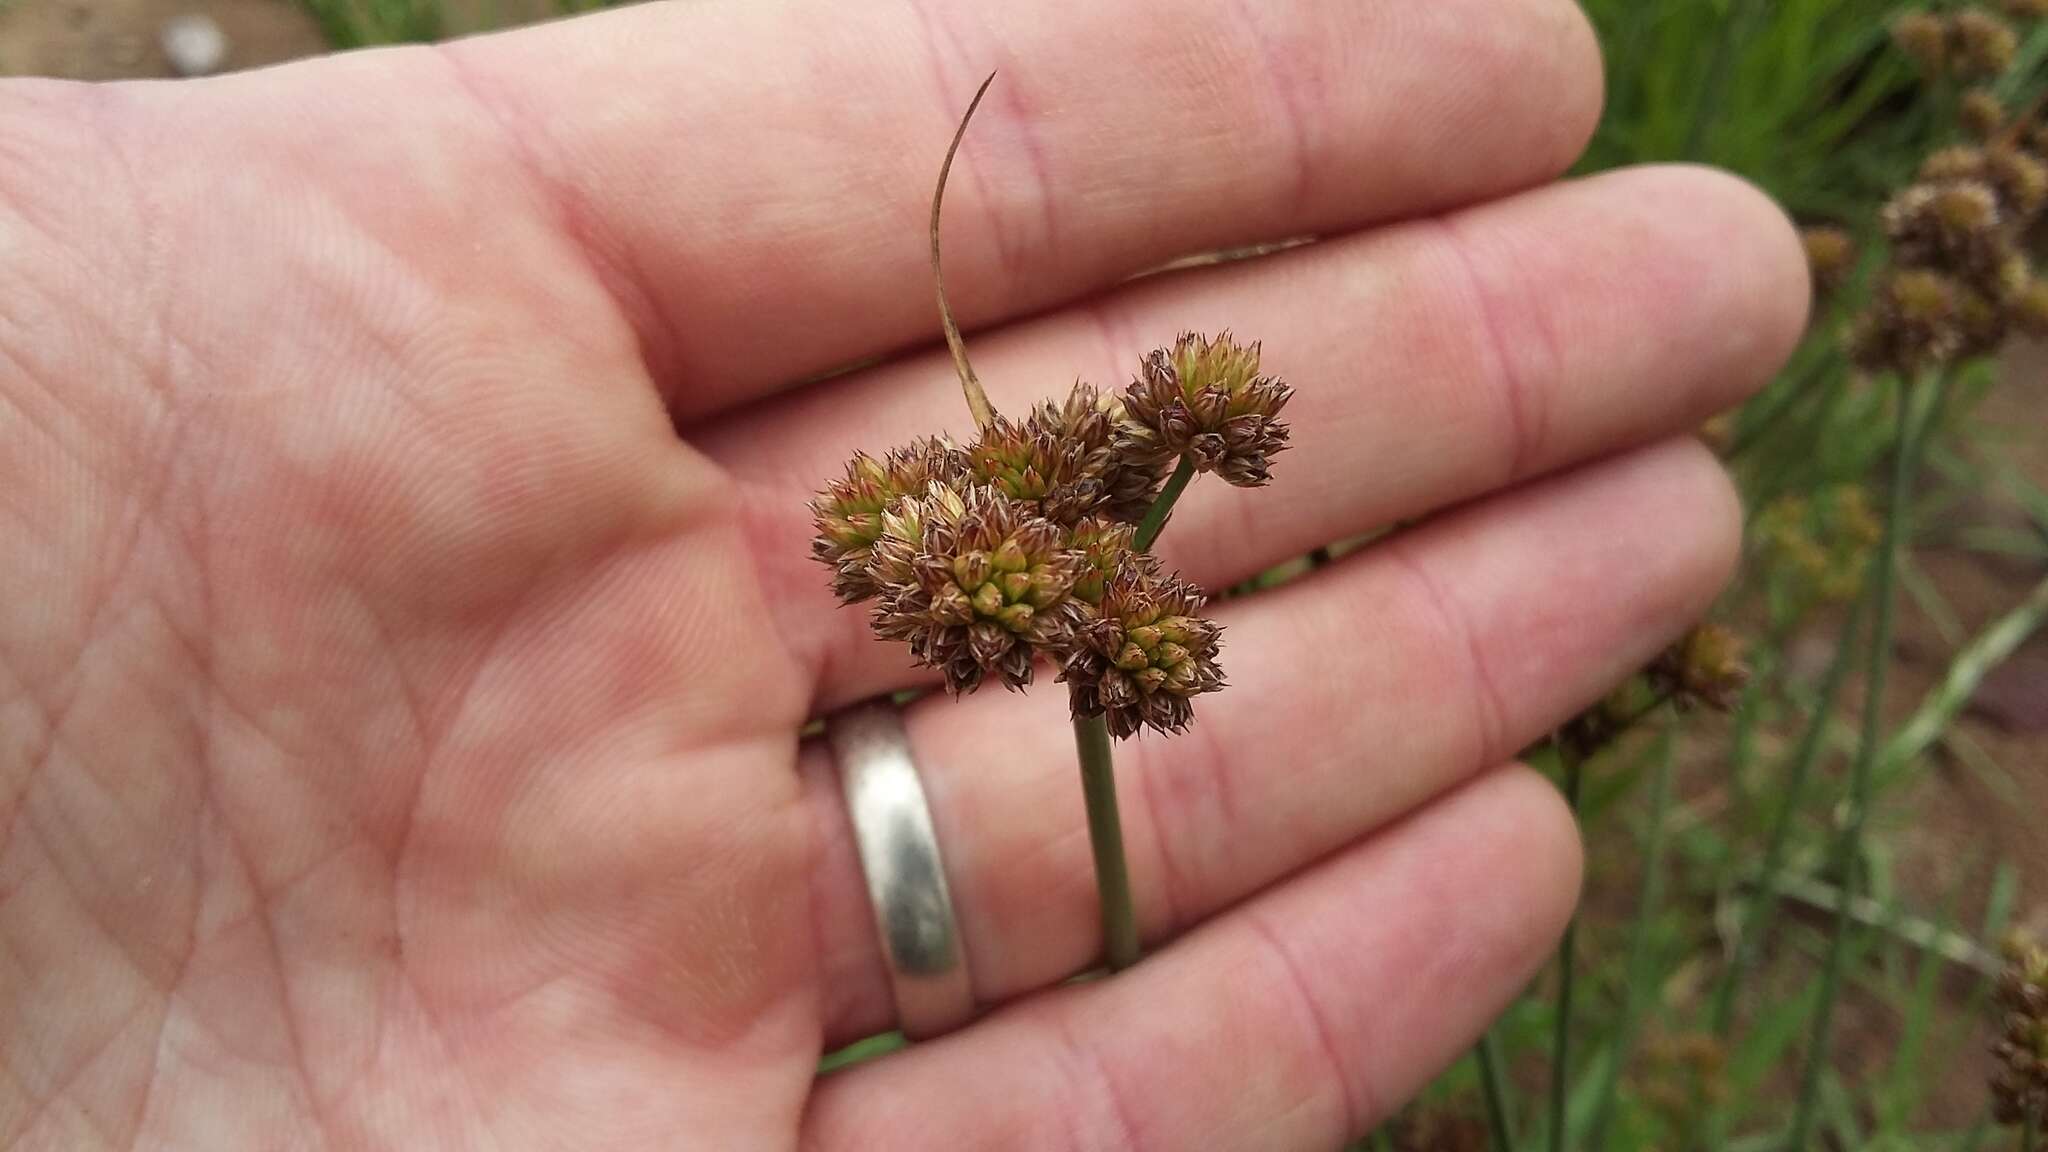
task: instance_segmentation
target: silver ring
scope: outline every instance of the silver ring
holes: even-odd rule
[[[901,1031],[911,1038],[930,1037],[956,1028],[975,1015],[975,1002],[932,818],[899,709],[887,703],[867,703],[834,714],[826,720],[826,734],[834,756],[891,982]]]

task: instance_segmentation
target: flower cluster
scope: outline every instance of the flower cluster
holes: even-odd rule
[[[1953,76],[1964,80],[1991,79],[2010,69],[2018,48],[2018,38],[2013,28],[1996,14],[1974,7],[1948,13],[1913,11],[1901,15],[1892,25],[1893,42],[1928,77]]]
[[[1160,467],[1177,456],[1191,462],[1197,471],[1214,471],[1234,486],[1261,486],[1269,479],[1268,458],[1287,447],[1288,428],[1276,418],[1291,396],[1291,389],[1277,379],[1259,374],[1259,345],[1237,346],[1227,331],[1213,340],[1184,333],[1171,349],[1156,350],[1145,358],[1139,378],[1128,387],[1123,400],[1133,423],[1126,450],[1136,458],[1153,460]]]
[[[1803,608],[1819,602],[1847,603],[1859,593],[1871,551],[1881,540],[1882,527],[1865,488],[1844,483],[1809,494],[1791,494],[1770,503],[1756,517],[1754,536],[1761,551],[1772,560],[1767,569],[1780,579],[1790,607]]]
[[[2006,963],[1996,986],[1996,1003],[2003,1016],[2000,1038],[1992,1049],[1998,1065],[1991,1082],[1995,1119],[2007,1125],[2030,1124],[2036,1131],[2048,1126],[2048,952],[2032,942],[2015,936],[2007,941],[2004,951]]]
[[[1750,675],[1742,639],[1731,630],[1713,623],[1696,625],[1648,665],[1593,706],[1580,713],[1559,730],[1556,739],[1561,750],[1583,762],[1617,740],[1656,709],[1668,702],[1682,711],[1701,706],[1725,713],[1733,708]]]
[[[1063,402],[1043,402],[1019,420],[992,413],[971,445],[931,436],[877,457],[860,454],[813,501],[815,558],[831,569],[833,590],[846,603],[872,602],[872,629],[882,638],[904,642],[915,661],[940,671],[953,694],[971,692],[991,678],[1014,690],[1030,683],[1040,655],[1056,665],[1076,716],[1102,716],[1118,738],[1141,730],[1180,731],[1192,721],[1192,698],[1225,684],[1217,662],[1219,627],[1203,615],[1204,594],[1138,548],[1137,527],[1160,498],[1168,464],[1215,472],[1232,483],[1252,487],[1268,480],[1270,458],[1286,446],[1288,429],[1275,419],[1290,390],[1258,371],[1259,347],[1237,345],[1227,334],[1213,339],[1189,335],[1150,356],[1122,399],[1077,382]]]
[[[1863,369],[1911,374],[1994,350],[2013,330],[2048,335],[2048,283],[2036,277],[2023,252],[2023,236],[2048,204],[2048,126],[2033,113],[2012,116],[1989,87],[1969,91],[1957,108],[1963,128],[1981,143],[1942,150],[1927,158],[1915,181],[1886,204],[1880,221],[1891,248],[1889,264],[1879,275],[1869,306],[1852,323],[1846,339],[1851,358]],[[1894,40],[1927,74],[1992,79],[2011,68],[2017,35],[2001,17],[1974,7],[1948,14],[1910,13],[1893,24]]]

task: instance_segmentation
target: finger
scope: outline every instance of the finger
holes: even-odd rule
[[[1118,790],[1137,906],[1147,937],[1161,940],[1348,843],[1482,769],[1503,762],[1644,663],[1706,609],[1732,569],[1739,545],[1739,511],[1724,473],[1698,444],[1680,441],[1609,461],[1462,510],[1271,593],[1219,606],[1230,688],[1198,701],[1194,726],[1180,739],[1144,737],[1117,745]],[[1089,845],[1062,689],[1048,685],[1025,696],[993,693],[913,705],[907,720],[928,793],[979,1001],[990,1005],[1059,980],[1091,964],[1101,948]],[[855,856],[825,753],[810,749],[805,764],[808,791],[824,843],[815,871],[830,1034],[845,1039],[889,1026],[892,1010]]]
[[[1034,998],[956,1035],[823,1081],[806,1112],[806,1147],[821,1152],[860,1148],[1029,1149],[1055,1147],[1131,1150],[1333,1148],[1362,1135],[1469,1045],[1539,967],[1576,901],[1580,863],[1575,829],[1554,788],[1524,769],[1482,778],[1114,978]]]
[[[1808,276],[1794,236],[1775,207],[1745,184],[1701,169],[1627,171],[1533,193],[1456,216],[1133,287],[1092,308],[1019,326],[976,342],[976,360],[999,405],[1015,410],[1074,376],[1120,382],[1146,347],[1169,341],[1178,327],[1226,327],[1265,341],[1266,365],[1297,386],[1287,411],[1296,445],[1276,461],[1273,486],[1250,491],[1199,481],[1180,504],[1160,546],[1168,564],[1208,587],[1224,586],[1318,545],[1464,500],[1527,477],[1692,428],[1768,380],[1803,331]],[[874,450],[965,421],[964,406],[942,355],[796,394],[708,431],[699,441],[741,479],[765,580],[777,598],[787,643],[816,669],[822,707],[918,681],[901,649],[869,638],[864,612],[838,607],[809,554],[807,498],[856,446]]]
[[[1600,92],[1598,51],[1585,20],[1568,0],[1443,0],[1427,5],[1363,5],[1337,0],[1245,4],[1230,0],[1116,0],[1016,7],[905,0],[821,9],[797,0],[659,5],[449,46],[458,92],[475,97],[546,203],[576,232],[629,307],[681,415],[706,413],[771,386],[937,335],[924,223],[939,160],[969,94],[992,68],[1002,73],[967,141],[949,198],[947,274],[963,324],[1039,309],[1192,250],[1325,230],[1472,201],[1554,176],[1574,159],[1594,125]]]

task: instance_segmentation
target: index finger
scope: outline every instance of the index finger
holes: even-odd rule
[[[626,307],[679,418],[699,417],[796,379],[936,336],[924,218],[940,156],[973,86],[993,68],[1001,74],[964,146],[948,197],[947,277],[962,324],[970,327],[1054,305],[1190,251],[1350,227],[1491,197],[1556,175],[1575,157],[1596,119],[1600,85],[1597,46],[1571,0],[1434,0],[1427,4],[1363,4],[1338,0],[1078,0],[1027,6],[904,0],[820,7],[805,0],[763,2],[659,4],[447,46],[443,55]]]

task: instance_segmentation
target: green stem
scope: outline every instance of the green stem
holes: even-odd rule
[[[1490,1030],[1482,1034],[1474,1053],[1482,1087],[1491,1141],[1490,1146],[1496,1152],[1511,1152],[1514,1146],[1513,1125],[1508,1097],[1508,1087],[1494,1033]]]
[[[1136,531],[1133,546],[1138,552],[1148,551],[1159,535],[1173,506],[1194,475],[1195,465],[1191,457],[1183,455]]]
[[[1613,1113],[1622,1068],[1630,1058],[1646,992],[1652,987],[1653,925],[1662,900],[1664,858],[1675,761],[1673,741],[1669,731],[1664,732],[1651,784],[1650,813],[1638,906],[1631,934],[1627,964],[1627,993],[1597,1100],[1588,1146],[1594,1152],[1604,1148]]]
[[[2021,1152],[2036,1152],[2038,1143],[2038,1124],[2035,1116],[2030,1109],[2023,1117],[2020,1146]]]
[[[1115,790],[1113,750],[1105,716],[1077,717],[1073,720],[1098,890],[1107,961],[1112,971],[1120,971],[1136,963],[1141,952]],[[1195,473],[1192,459],[1184,456],[1137,528],[1134,545],[1138,551],[1148,550],[1157,537],[1175,503]]]
[[[1718,1039],[1726,1040],[1732,1032],[1737,994],[1761,953],[1776,904],[1775,883],[1791,844],[1791,834],[1808,780],[1828,743],[1827,736],[1834,710],[1849,669],[1864,602],[1860,600],[1851,609],[1839,633],[1833,655],[1811,715],[1780,786],[1777,807],[1772,816],[1760,869],[1760,882],[1741,918],[1735,951],[1715,990],[1711,1012],[1712,1032]]]
[[[1570,1030],[1575,970],[1575,942],[1577,919],[1575,914],[1567,924],[1559,950],[1559,987],[1553,1035],[1547,1148],[1552,1152],[1565,1152],[1569,1079]],[[1583,771],[1582,757],[1565,741],[1557,745],[1563,772],[1563,790],[1569,808],[1576,818],[1580,807]]]
[[[1104,717],[1075,717],[1073,722],[1079,758],[1108,965],[1115,972],[1135,964],[1140,956],[1140,945],[1118,811],[1111,740]]]
[[[1858,859],[1871,798],[1871,786],[1884,728],[1883,705],[1895,615],[1894,585],[1920,437],[1915,436],[1911,382],[1901,379],[1898,401],[1896,444],[1883,538],[1872,561],[1871,600],[1874,622],[1869,651],[1860,739],[1851,771],[1847,808],[1833,853],[1833,870],[1844,893],[1844,908],[1854,903],[1859,893]],[[1854,921],[1849,915],[1836,916],[1819,992],[1796,1111],[1787,1145],[1791,1152],[1803,1152],[1809,1145],[1817,1115],[1820,1080],[1830,1059],[1833,1013],[1845,975]]]

